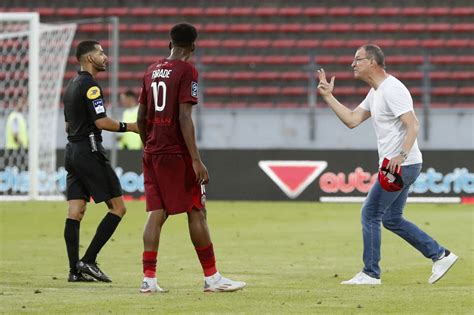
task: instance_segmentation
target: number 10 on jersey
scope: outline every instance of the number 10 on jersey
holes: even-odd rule
[[[155,111],[163,111],[166,105],[166,95],[167,87],[165,83],[166,82],[161,81],[157,82],[153,81],[151,85],[153,92],[153,97],[154,101]],[[162,91],[161,105],[158,105],[158,102],[159,90],[161,87]]]

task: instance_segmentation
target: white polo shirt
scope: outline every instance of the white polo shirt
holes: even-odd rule
[[[407,129],[399,118],[403,114],[413,110],[413,102],[410,93],[403,83],[393,76],[389,75],[379,86],[377,89],[371,88],[365,99],[359,106],[364,109],[370,112],[377,139],[377,143],[379,156],[379,165],[381,165],[384,158],[390,159],[398,155],[402,149],[402,145],[406,137]],[[416,139],[409,153],[407,158],[402,165],[408,165],[422,163],[422,156],[417,143]]]

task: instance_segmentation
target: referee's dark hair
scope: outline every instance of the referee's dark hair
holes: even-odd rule
[[[93,40],[87,40],[79,43],[76,49],[76,58],[79,62],[82,56],[92,51],[96,50],[96,49],[95,45],[99,45],[101,44],[97,41]]]
[[[196,28],[192,25],[188,23],[180,23],[173,26],[170,31],[170,36],[173,46],[184,47],[190,47],[195,41],[198,35]]]
[[[384,54],[382,50],[379,46],[372,44],[368,44],[360,47],[364,49],[366,53],[366,57],[375,60],[378,65],[384,69],[385,69],[385,65]]]
[[[136,98],[136,95],[134,91],[130,89],[129,89],[127,90],[126,90],[123,94],[128,97],[131,97]]]

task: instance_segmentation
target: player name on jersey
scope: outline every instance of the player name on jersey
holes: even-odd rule
[[[158,70],[154,70],[152,73],[152,80],[156,78],[169,78],[170,74],[171,74],[172,70],[164,69],[160,69]]]

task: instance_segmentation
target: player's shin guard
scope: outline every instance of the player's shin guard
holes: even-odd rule
[[[142,261],[143,265],[143,272],[145,277],[148,278],[156,278],[156,274],[157,254],[159,254],[155,251],[144,251],[143,253],[143,257]]]
[[[75,274],[77,273],[76,265],[79,260],[79,239],[80,221],[68,218],[67,218],[65,223],[64,236],[65,241],[66,245],[70,269],[70,273]]]
[[[195,247],[195,249],[202,267],[203,269],[204,275],[207,277],[214,275],[217,271],[216,266],[216,261],[213,248],[213,244],[212,243],[208,246],[204,247]]]

